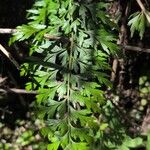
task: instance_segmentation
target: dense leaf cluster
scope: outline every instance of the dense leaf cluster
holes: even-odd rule
[[[39,110],[39,118],[46,120],[47,126],[42,129],[42,134],[49,139],[50,143],[47,148],[50,150],[56,150],[60,148],[68,150],[78,150],[97,149],[95,148],[101,149],[106,143],[102,141],[104,131],[108,126],[107,119],[102,118],[103,106],[108,102],[106,102],[102,88],[103,84],[110,88],[111,84],[106,73],[110,68],[107,61],[109,55],[116,52],[118,48],[116,44],[116,38],[113,33],[116,28],[115,24],[109,20],[109,16],[106,15],[106,9],[108,5],[106,2],[101,2],[66,0],[61,1],[59,0],[37,0],[32,9],[28,10],[28,14],[27,16],[29,23],[18,27],[14,37],[12,38],[11,42],[28,40],[29,44],[31,45],[30,52],[30,57],[26,60],[28,60],[22,67],[21,74],[29,74],[33,81],[28,83],[26,87],[29,90],[34,88],[38,90],[39,93],[36,98],[37,98],[36,104]],[[113,149],[112,144],[109,143]]]

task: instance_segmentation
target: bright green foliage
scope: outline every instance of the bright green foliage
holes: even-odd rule
[[[150,85],[149,87],[150,83],[150,79],[146,76],[141,76],[139,79],[139,87],[140,95],[141,97],[145,97],[146,98],[150,92]]]
[[[139,137],[132,139],[130,137],[126,137],[121,146],[118,147],[118,150],[130,150],[130,148],[136,148],[142,145],[143,145],[143,139]]]
[[[148,22],[146,17],[144,13],[145,12],[139,12],[139,11],[134,13],[128,18],[130,19],[128,23],[129,27],[130,25],[131,36],[132,38],[135,32],[135,31],[139,31],[138,32],[141,40],[143,38],[145,31],[146,26],[149,25],[149,22]]]
[[[22,66],[21,74],[29,74],[32,78],[32,82],[27,84],[27,89],[38,88],[37,103],[39,117],[46,120],[47,126],[41,130],[43,135],[49,139],[50,143],[47,148],[50,150],[56,150],[60,148],[67,150],[82,150],[95,149],[101,147],[101,139],[104,131],[109,125],[99,117],[102,115],[101,109],[106,102],[101,86],[104,85],[111,87],[111,84],[105,71],[110,69],[107,60],[110,53],[115,53],[118,48],[116,44],[116,39],[113,34],[115,27],[106,15],[105,10],[107,4],[103,2],[92,2],[89,0],[85,1],[65,0],[37,0],[32,9],[28,11],[27,17],[30,22],[26,25],[19,26],[17,31],[11,42],[18,41],[28,40],[31,45],[30,52],[31,57],[28,58],[26,63]],[[44,38],[45,34],[52,37],[50,40]],[[57,40],[56,37],[62,37]]]
[[[16,143],[23,145],[23,146],[26,145],[31,142],[34,141],[33,133],[34,132],[30,130],[25,132],[17,139]]]
[[[147,137],[146,150],[150,150],[150,131],[147,136]]]

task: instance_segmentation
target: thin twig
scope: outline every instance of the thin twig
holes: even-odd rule
[[[16,32],[18,30],[16,29],[4,28],[0,28],[0,34],[12,34]]]
[[[0,79],[0,85],[2,85],[7,79],[7,77],[2,78],[1,76]]]
[[[114,82],[116,77],[117,68],[118,66],[118,61],[116,57],[113,61],[112,68],[111,77],[111,81]]]
[[[149,23],[150,23],[150,16],[148,10],[146,9],[141,1],[142,0],[136,0],[141,9],[145,15]]]
[[[60,40],[62,38],[57,36],[46,34],[45,34],[44,37],[50,40]]]
[[[143,52],[150,53],[150,49],[147,49],[135,46],[127,45],[123,45],[122,48],[124,48],[126,50],[136,51]]]
[[[59,40],[63,42],[71,42],[71,40],[69,38],[61,36],[57,36],[48,34],[45,34],[44,37],[45,38],[49,40],[57,40],[55,41]]]
[[[48,34],[46,34],[45,33],[44,38],[51,40],[62,40],[70,42],[70,40],[66,37],[57,36]],[[0,34],[12,34],[17,32],[17,29],[5,28],[0,28]]]
[[[145,13],[146,9],[141,1],[142,0],[136,0],[138,4],[142,10],[143,11],[144,11]]]
[[[35,95],[39,93],[36,91],[28,91],[24,89],[11,88],[3,89],[1,87],[0,92],[3,93],[10,93],[23,94],[31,94]]]
[[[17,62],[7,50],[0,44],[0,51],[13,63],[16,67],[18,70],[20,68],[19,64]]]
[[[0,110],[3,114],[8,113],[8,114],[12,114],[12,111],[6,110],[9,108],[0,108]]]

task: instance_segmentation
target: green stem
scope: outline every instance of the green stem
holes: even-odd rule
[[[67,78],[67,83],[68,81],[67,86],[67,111],[68,117],[67,115],[68,119],[67,117],[68,131],[68,140],[70,144],[71,140],[70,142],[71,139],[71,128],[70,124],[71,126],[70,119],[70,94],[71,90],[70,92],[71,86],[71,81],[70,83],[71,76],[72,64],[73,50],[73,43],[74,45],[73,40],[73,31],[71,34],[70,43],[70,47],[68,48],[69,60],[68,68],[69,72]],[[71,8],[72,2],[72,0],[70,0],[69,7],[70,8]],[[73,17],[71,15],[73,14],[70,14],[71,18],[70,21],[73,22]]]
[[[69,62],[68,67],[69,71],[68,75],[67,79],[68,77],[67,90],[67,107],[68,119],[67,117],[68,129],[69,130],[68,133],[69,133],[68,136],[69,143],[70,143],[71,135],[70,136],[71,131],[70,122],[70,93],[71,85],[70,81],[71,77],[72,64],[72,60],[73,48],[73,34],[72,32],[71,37],[70,41],[71,41],[70,45],[70,49],[68,50],[70,50],[69,55]]]

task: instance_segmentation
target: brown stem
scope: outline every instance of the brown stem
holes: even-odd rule
[[[11,62],[15,65],[18,70],[19,70],[20,67],[18,63],[6,49],[0,44],[0,50]]]
[[[127,45],[123,45],[122,48],[124,48],[126,50],[136,51],[143,52],[150,53],[150,49],[147,49],[135,46]]]
[[[24,89],[11,88],[3,89],[1,87],[0,92],[3,93],[10,93],[23,94],[31,94],[35,95],[39,93],[36,91],[28,91]]]
[[[4,28],[0,28],[0,34],[11,34],[16,32],[17,30],[16,29]]]
[[[142,0],[136,0],[141,9],[145,15],[149,23],[150,23],[150,16],[147,10],[144,6],[142,2],[140,1]]]
[[[140,1],[142,0],[136,0],[142,11],[145,12],[146,10],[142,2]]]

